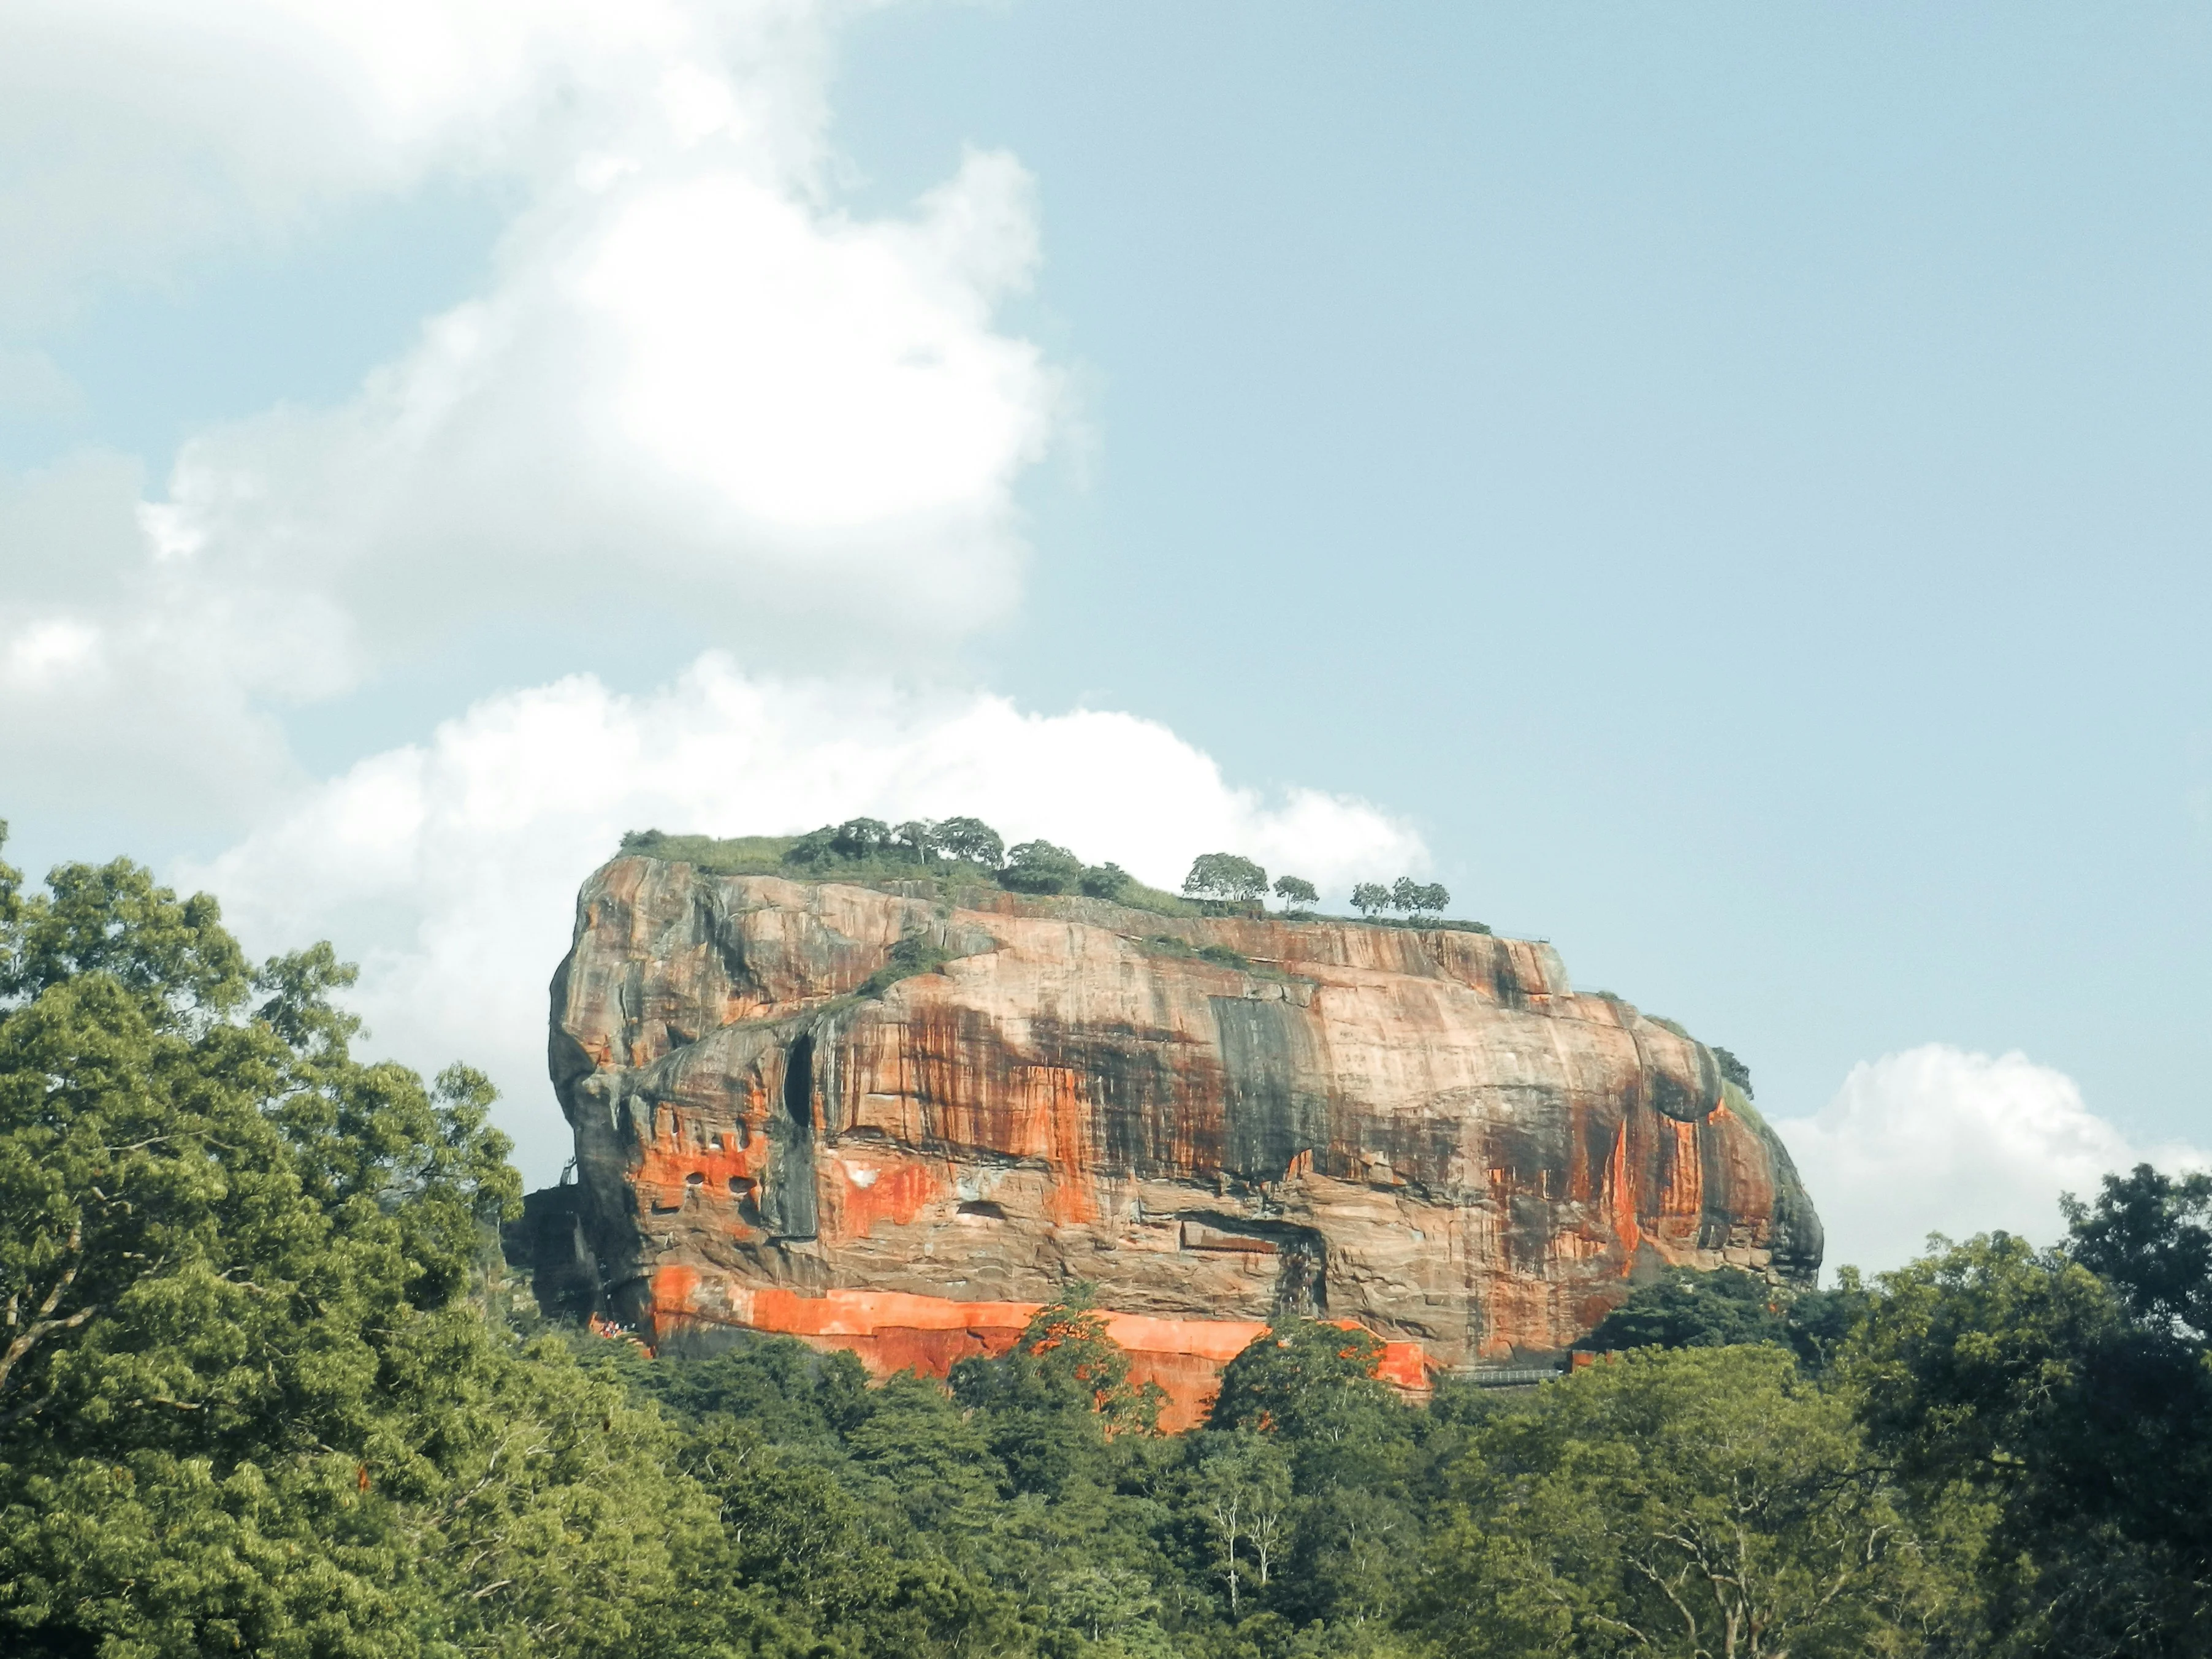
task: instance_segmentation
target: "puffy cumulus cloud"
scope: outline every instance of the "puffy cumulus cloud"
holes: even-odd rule
[[[788,171],[818,165],[823,13],[842,9],[795,0],[713,4],[676,0],[548,0],[527,6],[489,0],[209,0],[185,8],[161,0],[15,0],[0,17],[0,318],[49,315],[90,283],[165,281],[194,257],[294,236],[353,196],[404,191],[435,172],[545,177],[574,167],[578,154],[622,135],[653,104],[676,106],[695,133],[712,110],[740,107],[757,149]]]
[[[0,523],[0,760],[145,751],[167,767],[149,802],[252,803],[293,780],[270,710],[346,690],[380,667],[447,651],[489,616],[510,635],[617,608],[631,623],[659,611],[770,665],[925,662],[1017,602],[1022,551],[1013,486],[1054,429],[1057,380],[1038,351],[996,320],[1038,258],[1030,179],[1010,156],[975,154],[903,216],[859,218],[837,205],[822,99],[832,7],[778,0],[507,4],[498,0],[399,0],[374,8],[311,0],[217,0],[185,9],[146,0],[29,1],[0,19],[0,228],[10,269],[125,276],[256,225],[308,226],[319,203],[460,172],[501,176],[519,203],[483,294],[425,323],[413,345],[335,408],[281,407],[189,439],[160,498],[140,504],[106,462],[14,485]],[[15,354],[23,402],[63,396],[34,354]]]
[[[1012,486],[1050,429],[1054,383],[1033,346],[994,331],[992,307],[1030,271],[1036,247],[1027,177],[1009,157],[975,155],[908,219],[863,223],[817,208],[731,165],[648,170],[573,192],[516,231],[495,293],[433,321],[407,358],[375,373],[359,397],[336,410],[279,410],[192,440],[180,453],[167,500],[153,510],[161,546],[215,581],[264,583],[328,594],[356,621],[368,651],[419,642],[471,612],[623,607],[704,611],[753,654],[927,655],[1014,602],[1019,571]]]
[[[982,816],[1012,840],[1042,836],[1172,887],[1197,853],[1231,848],[1339,890],[1356,878],[1424,866],[1426,853],[1413,831],[1362,802],[1301,790],[1272,801],[1225,781],[1216,763],[1157,724],[1118,713],[1026,714],[1000,697],[750,676],[711,654],[666,689],[642,697],[616,695],[588,676],[491,698],[440,727],[429,741],[362,760],[207,865],[179,871],[181,882],[212,888],[252,947],[269,951],[327,936],[364,965],[356,1004],[370,1021],[376,1048],[428,1068],[462,1056],[493,1073],[506,1097],[501,1115],[532,1178],[548,1178],[566,1156],[567,1135],[544,1079],[545,982],[568,945],[575,889],[630,828],[729,834],[793,832],[849,817]]]
[[[1919,1253],[1931,1231],[1958,1238],[2000,1229],[2045,1243],[2063,1231],[2057,1200],[2065,1191],[2091,1196],[2103,1176],[2147,1160],[2168,1167],[2203,1164],[2205,1154],[2184,1145],[2138,1147],[2115,1125],[2089,1109],[2073,1079],[2015,1052],[1995,1057],[1932,1042],[1855,1066],[1834,1097],[1814,1117],[1776,1122],[1826,1226],[1828,1263],[1878,1270],[1895,1267]]]
[[[212,885],[257,950],[328,936],[365,964],[360,1001],[385,1050],[428,1067],[462,1055],[494,1072],[532,1171],[550,1175],[565,1141],[543,1079],[544,981],[566,946],[574,889],[629,827],[787,831],[854,815],[982,814],[1014,838],[1042,835],[1172,884],[1194,853],[1229,847],[1328,883],[1421,866],[1418,841],[1366,805],[1309,793],[1264,802],[1160,726],[1111,713],[1033,716],[987,695],[897,691],[886,684],[1016,602],[1023,551],[1013,489],[1061,417],[1053,369],[1000,319],[1039,258],[1030,180],[1011,156],[975,153],[905,213],[866,218],[842,207],[824,131],[826,55],[840,6],[784,0],[394,0],[370,8],[342,0],[23,0],[0,16],[0,326],[88,283],[165,278],[212,250],[302,234],[363,192],[403,193],[436,176],[490,179],[515,206],[482,293],[438,317],[335,407],[281,407],[190,437],[155,500],[128,459],[92,454],[0,488],[0,755],[13,808],[112,796],[167,830],[202,810],[262,826],[184,880]],[[661,692],[624,697],[587,678],[488,698],[419,744],[368,757],[326,784],[304,781],[275,716],[473,637],[618,612],[633,629],[658,610],[744,651],[753,674],[712,655]],[[0,392],[22,409],[64,409],[70,394],[40,357],[9,348]]]
[[[0,767],[9,811],[125,812],[200,828],[230,829],[294,778],[285,739],[269,706],[335,690],[348,672],[346,619],[312,597],[249,586],[213,587],[148,551],[138,518],[139,466],[126,457],[85,452],[27,477],[0,482]]]

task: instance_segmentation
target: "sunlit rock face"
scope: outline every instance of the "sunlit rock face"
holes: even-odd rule
[[[1088,1280],[1135,1368],[1168,1389],[1171,1427],[1201,1413],[1219,1367],[1278,1313],[1294,1311],[1363,1326],[1387,1341],[1386,1375],[1415,1389],[1436,1370],[1563,1349],[1620,1299],[1631,1276],[1667,1264],[1740,1266],[1799,1281],[1818,1271],[1820,1228],[1785,1152],[1704,1047],[1613,999],[1574,995],[1557,953],[1541,942],[1337,921],[1167,918],[1094,900],[702,875],[687,865],[626,855],[598,872],[580,894],[574,946],[552,982],[551,1077],[576,1136],[578,1230],[605,1310],[664,1338],[683,1328],[749,1327],[853,1349],[880,1373],[1006,1349],[1035,1306]]]

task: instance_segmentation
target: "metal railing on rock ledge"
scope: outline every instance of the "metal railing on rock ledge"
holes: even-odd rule
[[[1565,1374],[1565,1367],[1558,1365],[1543,1366],[1500,1367],[1476,1366],[1456,1370],[1452,1375],[1477,1387],[1511,1387],[1535,1385],[1553,1380]]]

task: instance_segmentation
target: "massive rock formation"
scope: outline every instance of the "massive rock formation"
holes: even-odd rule
[[[878,1372],[1006,1348],[1034,1307],[1078,1279],[1094,1284],[1115,1336],[1171,1395],[1170,1424],[1194,1418],[1219,1365],[1283,1310],[1358,1323],[1389,1342],[1386,1374],[1418,1389],[1434,1369],[1559,1351],[1661,1264],[1735,1265],[1799,1281],[1818,1269],[1820,1227],[1784,1149],[1701,1044],[1612,998],[1576,995],[1549,945],[1463,931],[1252,918],[1172,919],[1103,902],[916,883],[868,886],[701,874],[689,865],[625,855],[599,870],[581,892],[574,946],[552,981],[551,1074],[578,1147],[576,1184],[533,1200],[541,1280],[658,1334],[717,1325],[785,1332],[857,1351]]]

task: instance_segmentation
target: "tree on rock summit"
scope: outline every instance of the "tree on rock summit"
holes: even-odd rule
[[[954,817],[939,822],[933,830],[936,849],[950,857],[976,863],[989,870],[998,870],[1005,860],[1005,844],[1001,836],[988,825],[972,817]]]
[[[1116,864],[1110,862],[1085,868],[1079,878],[1079,890],[1087,896],[1118,901],[1135,880]]]
[[[1443,884],[1417,884],[1409,877],[1401,877],[1393,884],[1389,896],[1389,905],[1417,918],[1424,915],[1440,915],[1450,902],[1449,894]]]
[[[1251,860],[1231,853],[1212,853],[1198,856],[1182,885],[1184,893],[1192,896],[1231,901],[1254,901],[1261,898],[1268,890],[1266,870]]]
[[[1079,886],[1085,872],[1081,860],[1071,851],[1041,839],[1018,844],[1011,850],[1000,878],[1002,884],[1016,891],[1039,894],[1060,894]]]

